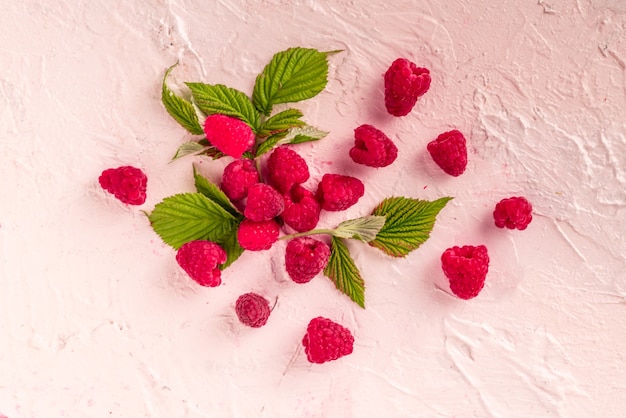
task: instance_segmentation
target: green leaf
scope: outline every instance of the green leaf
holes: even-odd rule
[[[208,115],[213,114],[221,114],[237,118],[248,124],[255,133],[258,128],[260,115],[259,114],[246,94],[240,91],[220,84],[212,85],[200,83],[186,83],[190,89],[194,98],[196,104],[201,111]]]
[[[374,239],[368,244],[394,257],[404,257],[417,248],[429,238],[431,232],[438,214],[452,198],[444,197],[431,202],[403,197],[392,197],[384,200],[375,208],[372,214],[386,217],[386,223]]]
[[[166,243],[177,249],[185,243],[189,241],[201,239],[216,242],[224,240],[238,228],[239,222],[234,216],[225,210],[219,205],[200,193],[183,193],[166,198],[154,207],[152,213],[148,215],[152,228]]]
[[[177,64],[175,64],[167,69],[162,84],[162,103],[169,114],[183,127],[188,131],[193,134],[199,135],[203,134],[203,130],[199,122],[196,111],[192,103],[174,94],[169,88],[166,83],[167,78],[173,69]]]
[[[306,142],[316,141],[321,139],[328,135],[328,132],[320,130],[310,125],[307,125],[302,127],[291,129],[289,135],[285,139],[288,143],[292,144],[296,144]]]
[[[357,267],[352,258],[347,247],[341,238],[331,237],[331,254],[327,265],[323,273],[331,279],[337,288],[364,309],[364,282]]]
[[[286,138],[288,131],[282,131],[284,132],[279,132],[270,136],[263,142],[259,145],[256,152],[256,156],[258,157],[264,154],[272,149],[280,143],[282,139]]]
[[[278,131],[283,131],[295,127],[300,127],[306,124],[300,119],[303,115],[301,111],[296,109],[288,109],[274,115],[267,119],[259,129],[258,134],[259,136],[264,137],[272,134]]]
[[[298,48],[289,49],[275,54],[270,62],[264,69],[262,73],[257,76],[253,92],[253,103],[257,110],[268,117],[271,113],[272,107],[277,104],[301,101],[313,97],[323,90],[327,83],[328,67],[327,54],[314,49]]]
[[[209,157],[215,160],[219,159],[225,156],[225,154],[220,151],[215,147],[213,146],[208,146],[198,155],[204,155]]]
[[[212,201],[217,204],[240,221],[243,220],[243,217],[232,204],[229,199],[223,191],[219,189],[219,187],[197,172],[195,165],[193,171],[196,190]]]
[[[356,239],[364,242],[368,242],[372,241],[383,227],[385,223],[385,216],[380,216],[369,215],[359,218],[345,221],[341,223],[333,230],[332,235],[339,238]]]
[[[196,141],[190,141],[182,144],[178,149],[172,160],[173,161],[183,157],[191,154],[195,154],[199,153],[207,148],[207,147],[203,145]]]
[[[237,236],[237,231],[236,229],[232,231],[233,232],[217,243],[220,244],[227,254],[227,259],[225,263],[219,266],[220,270],[223,270],[228,267],[241,256],[241,254],[245,251],[239,244]]]

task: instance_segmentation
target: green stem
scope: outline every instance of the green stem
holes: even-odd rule
[[[315,229],[309,231],[291,234],[280,237],[279,240],[286,240],[304,236],[316,235],[325,234],[329,235],[333,235],[334,231],[333,229]]]

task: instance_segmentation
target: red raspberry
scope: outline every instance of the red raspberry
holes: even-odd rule
[[[271,311],[269,306],[269,302],[263,297],[255,293],[247,293],[240,296],[239,297],[236,302],[235,310],[238,317],[241,322],[246,325],[254,328],[258,328],[266,324]]]
[[[298,232],[303,232],[311,230],[316,226],[319,220],[321,208],[313,193],[299,185],[295,185],[288,194],[284,194],[285,208],[281,215],[281,217],[286,224]]]
[[[309,179],[309,171],[305,160],[293,150],[285,146],[282,146],[275,149],[270,156],[267,163],[268,173],[268,177],[271,183],[282,193],[286,193],[296,184],[301,184],[305,182]]]
[[[285,204],[283,198],[275,189],[268,185],[263,183],[258,183],[251,186],[248,190],[248,196],[246,206],[244,212],[244,216],[249,219],[256,222],[267,221],[277,216],[283,211]]]
[[[428,69],[418,67],[413,63],[406,59],[402,58],[397,58],[391,65],[384,76],[385,96],[385,105],[388,112],[394,116],[405,116],[412,110],[419,97],[426,93],[430,86],[431,78]]]
[[[238,241],[242,248],[252,251],[268,250],[278,238],[279,234],[279,224],[273,219],[260,222],[256,222],[246,219],[241,222],[238,231]]]
[[[466,139],[460,131],[456,130],[452,130],[441,134],[427,145],[427,149],[435,162],[446,173],[455,177],[460,175],[465,171],[467,164],[467,156]]]
[[[470,299],[477,296],[484,286],[485,279],[488,271],[489,259],[487,248],[483,245],[477,246],[465,246],[461,247],[455,246],[447,249],[441,256],[442,268],[450,283],[450,288],[453,293],[460,298],[465,299]]]
[[[259,175],[257,170],[253,161],[248,159],[244,159],[240,160],[236,160],[228,164],[224,169],[221,184],[221,188],[231,201],[235,201],[240,200],[246,197],[250,186],[259,182]]]
[[[394,143],[381,131],[370,125],[364,124],[355,129],[355,146],[350,150],[349,154],[354,162],[368,166],[375,167],[385,167],[394,162],[397,157],[398,150]]]
[[[319,364],[340,358],[353,352],[354,338],[348,329],[324,317],[316,317],[310,321],[307,327],[307,331],[302,341],[309,362]]]
[[[308,282],[325,268],[328,262],[330,255],[330,249],[328,245],[321,241],[310,237],[301,237],[290,240],[286,248],[285,263],[287,272],[293,281],[300,284]]]
[[[103,171],[99,177],[99,183],[102,188],[113,195],[118,199],[124,203],[132,205],[140,205],[144,203],[146,199],[147,178],[143,171],[137,168],[130,166],[123,166],[117,168],[107,169]]]
[[[207,116],[204,126],[204,130],[207,140],[220,151],[225,154],[237,159],[241,158],[243,153],[252,147],[255,140],[255,136],[249,125],[239,119],[219,114],[215,114]]]
[[[526,229],[529,224],[532,220],[532,206],[530,202],[523,197],[512,197],[510,198],[501,200],[500,202],[496,204],[493,214],[496,226],[500,228],[505,227],[509,229],[515,229],[522,230]]]
[[[226,252],[217,244],[209,241],[201,240],[196,240],[185,243],[177,252],[176,259],[181,268],[195,281],[202,286],[213,287],[220,285],[221,281],[221,272],[217,266],[226,262],[227,256]]]
[[[323,209],[329,211],[339,211],[347,209],[356,203],[364,194],[364,185],[360,180],[354,177],[335,174],[325,174],[322,178],[317,190],[316,197]]]

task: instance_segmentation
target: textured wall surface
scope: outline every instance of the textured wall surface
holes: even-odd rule
[[[0,18],[0,367],[0,412],[9,418],[102,417],[622,417],[626,384],[626,259],[626,4],[622,0],[506,1],[213,0],[4,1]],[[344,51],[331,57],[328,88],[316,98],[299,104],[309,123],[331,132],[322,142],[297,147],[312,167],[311,187],[328,171],[349,173],[365,180],[366,196],[346,212],[324,216],[321,225],[333,226],[345,218],[365,215],[383,198],[394,194],[427,199],[456,197],[441,213],[429,241],[405,259],[393,260],[362,244],[349,246],[366,282],[366,310],[356,307],[322,275],[304,286],[295,285],[284,272],[284,242],[263,253],[247,253],[224,273],[222,286],[210,289],[197,287],[176,265],[173,251],[154,234],[143,213],[170,194],[193,190],[191,162],[216,182],[225,163],[191,157],[168,163],[180,143],[191,138],[166,113],[160,102],[160,85],[165,69],[179,60],[171,81],[177,90],[186,81],[221,83],[250,93],[256,77],[274,53],[292,46]],[[474,300],[462,301],[450,295],[438,261],[442,251],[451,245],[487,244],[492,260],[485,290]],[[406,57],[432,70],[433,86],[406,118],[392,118],[384,110],[382,74],[396,57]],[[355,353],[336,362],[311,366],[299,346],[307,322],[318,314],[335,319],[354,331]],[[355,127],[367,122],[386,132],[401,149],[394,165],[376,170],[353,164],[347,157]],[[124,206],[101,190],[96,180],[103,169],[128,164],[143,168],[149,177],[147,202],[139,208]],[[443,174],[426,153],[426,143],[453,127],[465,132],[470,148],[468,171],[456,179]],[[507,231],[493,228],[491,214],[496,201],[514,195],[525,195],[535,206],[535,219],[526,231]],[[278,301],[267,325],[256,331],[238,324],[232,307],[237,296],[252,289]]]

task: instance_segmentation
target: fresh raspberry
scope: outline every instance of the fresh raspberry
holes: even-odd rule
[[[269,181],[282,193],[286,193],[296,184],[301,184],[305,182],[309,179],[309,171],[305,160],[293,150],[285,146],[281,146],[274,150],[268,159],[267,164]]]
[[[253,146],[255,140],[255,136],[249,125],[239,119],[219,114],[215,114],[207,116],[204,126],[204,130],[207,140],[220,151],[225,154],[237,159],[241,158],[243,153]]]
[[[250,292],[242,295],[237,299],[235,309],[237,316],[242,323],[253,328],[258,328],[266,324],[271,311],[270,309],[269,302],[263,297],[255,293]]]
[[[450,283],[450,288],[453,293],[460,298],[465,299],[470,299],[476,297],[483,288],[489,265],[489,259],[487,248],[483,245],[477,246],[466,246],[460,247],[456,246],[446,249],[441,257],[442,267],[444,272]]]
[[[355,129],[355,146],[350,150],[349,154],[354,162],[368,166],[375,167],[385,167],[394,162],[397,157],[398,150],[394,143],[381,131],[370,125],[364,124]]]
[[[284,194],[285,208],[281,215],[281,217],[286,224],[298,232],[304,232],[314,229],[319,220],[321,208],[313,193],[299,185],[294,185],[288,194]]]
[[[335,174],[325,174],[322,178],[317,190],[316,197],[323,209],[329,211],[339,211],[347,209],[356,203],[364,194],[364,185],[360,180],[354,177]]]
[[[279,224],[273,219],[260,222],[256,222],[246,219],[241,222],[238,231],[238,240],[241,247],[247,250],[256,251],[267,250],[277,241],[279,234]]]
[[[505,228],[513,229],[524,230],[532,220],[532,206],[530,202],[523,197],[512,197],[510,198],[501,200],[500,202],[496,204],[493,214],[496,226],[500,228],[507,227]]]
[[[405,116],[412,110],[419,97],[426,93],[430,86],[431,78],[428,69],[418,67],[409,60],[402,58],[397,58],[391,65],[384,76],[385,96],[385,105],[388,112],[394,116]]]
[[[248,190],[248,196],[246,206],[244,212],[244,216],[249,219],[256,222],[267,221],[277,216],[283,211],[285,204],[283,197],[274,188],[267,184],[262,183],[258,183],[251,186]]]
[[[446,173],[455,177],[460,175],[465,171],[467,164],[467,156],[466,139],[460,131],[456,130],[452,130],[441,134],[427,145],[427,149],[435,162]]]
[[[124,203],[132,205],[140,205],[144,203],[146,199],[147,177],[140,169],[130,166],[122,166],[122,167],[107,169],[103,171],[99,177],[99,184],[103,189],[112,194],[118,199]]]
[[[308,282],[325,268],[328,262],[330,255],[330,248],[326,243],[310,237],[300,237],[290,240],[286,248],[285,263],[287,272],[293,281],[300,284]]]
[[[309,362],[319,364],[340,358],[353,352],[354,337],[348,329],[324,317],[316,317],[310,321],[307,327],[307,331],[302,341]]]
[[[221,272],[217,266],[226,262],[227,258],[226,252],[217,244],[213,242],[202,240],[197,240],[188,242],[181,246],[176,255],[176,259],[181,268],[195,281],[202,286],[213,287],[220,285],[221,281]]]
[[[248,159],[240,159],[233,161],[226,166],[224,170],[221,182],[221,188],[231,201],[235,201],[240,200],[246,197],[250,186],[259,182],[259,175],[257,170],[253,161]]]

